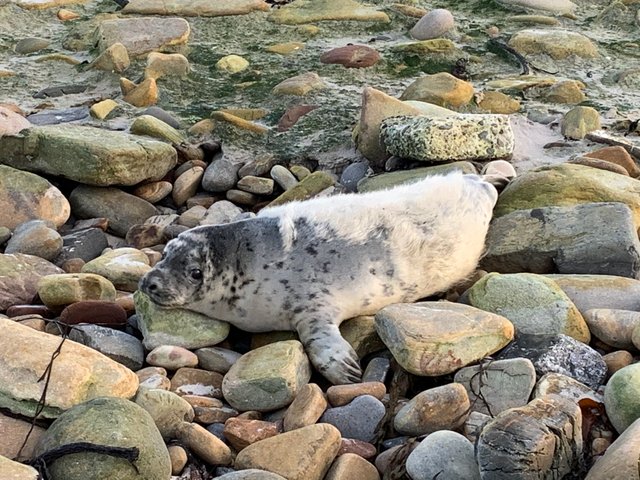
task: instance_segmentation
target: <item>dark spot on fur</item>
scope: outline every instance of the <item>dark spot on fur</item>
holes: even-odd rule
[[[319,253],[313,245],[310,245],[305,248],[305,250],[306,252],[313,256],[315,256]]]
[[[389,269],[384,273],[388,276],[391,277],[393,276],[395,272],[393,268],[391,268]]]
[[[311,300],[315,299],[318,296],[315,293],[311,293],[308,295],[308,299]]]
[[[295,314],[299,314],[305,311],[305,308],[301,306],[299,306],[295,308],[294,307],[293,312]]]
[[[375,276],[376,274],[376,269],[372,267],[369,269],[369,273]]]
[[[236,292],[236,288],[235,286],[231,286],[230,289],[231,292],[234,293]]]
[[[265,270],[266,270],[270,267],[269,266],[268,264],[264,264],[262,268]]]
[[[287,286],[289,283],[289,281],[285,279],[283,279],[278,282],[281,283],[283,285]]]
[[[277,269],[282,269],[284,266],[284,262],[277,262],[275,265]]]
[[[224,287],[228,287],[230,282],[229,283],[229,279],[224,279],[222,282],[222,286]]]

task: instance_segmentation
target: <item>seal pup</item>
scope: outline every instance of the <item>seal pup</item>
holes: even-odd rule
[[[248,332],[295,330],[316,369],[334,384],[360,382],[361,374],[358,356],[337,328],[343,320],[362,315],[372,315],[389,304],[414,301],[445,290],[468,277],[475,269],[484,249],[484,242],[498,193],[493,185],[479,176],[453,173],[382,191],[317,198],[264,209],[254,218],[227,224],[197,227],[182,233],[166,245],[162,260],[140,280],[140,289],[160,306],[186,308],[229,323]]]

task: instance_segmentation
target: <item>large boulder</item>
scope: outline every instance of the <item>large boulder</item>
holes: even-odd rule
[[[31,128],[13,136],[4,136],[0,138],[1,161],[18,169],[64,177],[85,184],[99,186],[122,185],[133,185],[148,180],[160,180],[177,162],[177,153],[171,145],[144,137],[97,128],[73,125],[48,125]]]
[[[129,369],[92,349],[69,340],[64,341],[59,337],[41,332],[8,319],[0,319],[0,403],[0,407],[25,416],[34,416],[46,382],[39,380],[51,362],[53,366],[48,384],[44,408],[40,415],[46,418],[54,418],[75,405],[100,396],[130,398],[135,394],[138,387],[138,377]],[[59,348],[60,352],[52,362],[52,356]]]
[[[56,448],[75,443],[84,442],[107,447],[134,448],[138,449],[137,459],[131,462],[123,458],[102,453],[82,452],[64,456],[47,465],[51,480],[97,480],[101,479],[122,480],[168,480],[171,476],[171,463],[168,452],[161,435],[150,414],[134,402],[119,398],[101,397],[76,406],[63,414],[51,425],[38,444],[36,452],[39,455]]]

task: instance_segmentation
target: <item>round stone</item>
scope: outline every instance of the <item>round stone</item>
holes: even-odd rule
[[[419,40],[427,40],[440,37],[454,28],[454,18],[451,12],[446,9],[434,9],[422,17],[410,31],[412,37]]]

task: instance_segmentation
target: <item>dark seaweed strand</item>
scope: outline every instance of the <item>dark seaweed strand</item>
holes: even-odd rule
[[[87,442],[78,442],[64,445],[47,451],[27,463],[37,469],[39,473],[39,478],[46,480],[50,478],[47,466],[59,459],[67,455],[78,453],[95,453],[102,454],[124,459],[131,463],[136,472],[140,472],[134,462],[139,458],[139,449],[136,447],[119,447],[99,445]]]
[[[49,362],[45,370],[42,375],[38,380],[38,382],[45,381],[43,391],[41,396],[37,403],[35,412],[31,420],[31,426],[25,437],[25,438],[15,458],[19,459],[35,427],[38,418],[44,409],[46,404],[46,399],[52,371],[53,363],[60,353],[63,345],[67,338],[66,334],[60,323],[56,321],[52,321],[57,327],[62,338],[61,342],[52,354]]]
[[[504,42],[494,38],[488,40],[488,46],[490,50],[501,50],[515,57],[519,64],[521,65],[522,71],[521,75],[528,75],[531,71],[529,63],[525,58],[525,57]]]

